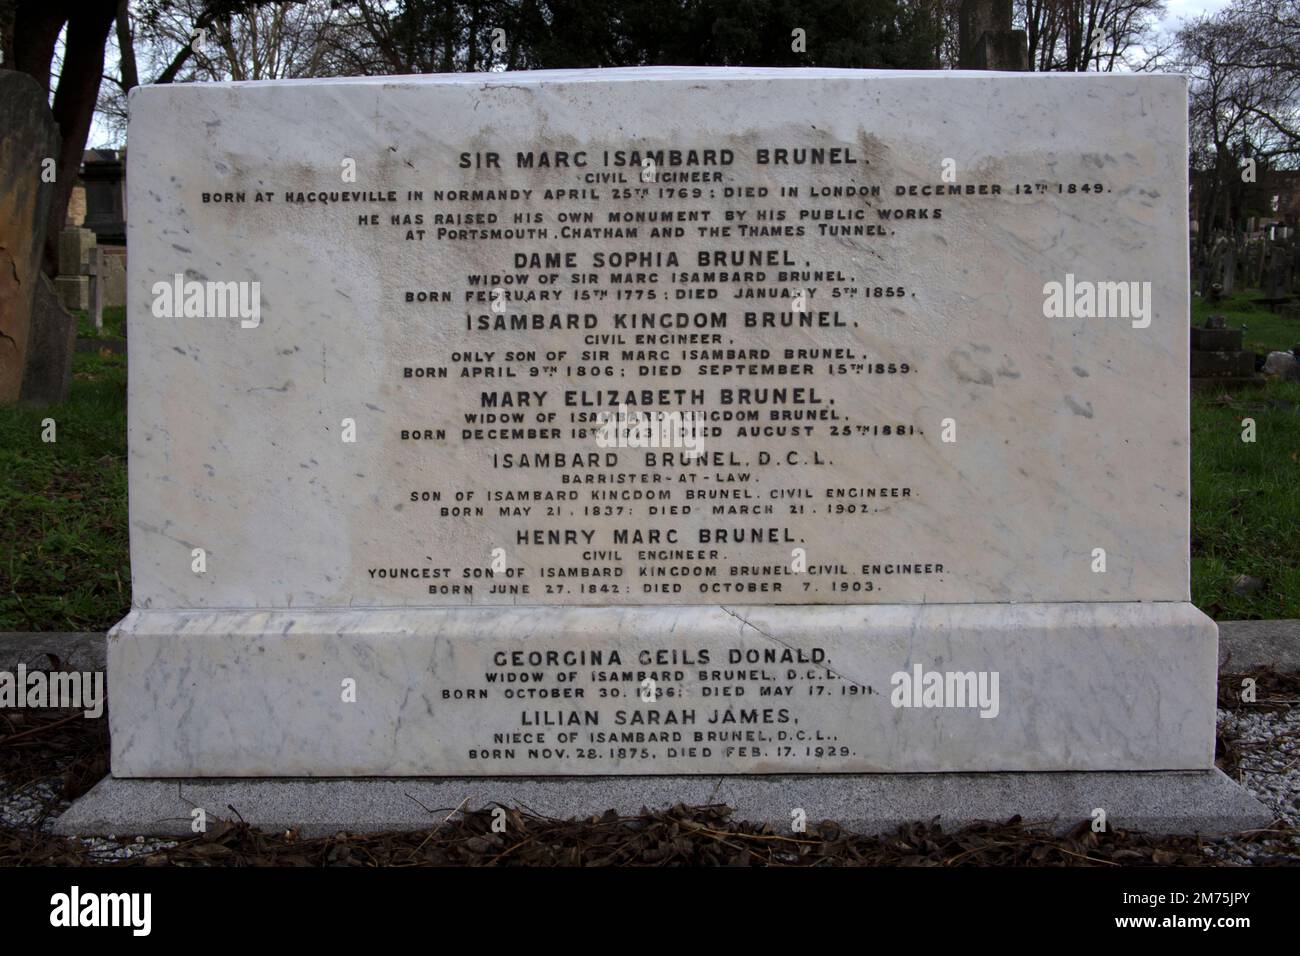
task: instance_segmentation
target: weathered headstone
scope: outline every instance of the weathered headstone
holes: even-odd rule
[[[32,316],[49,207],[53,196],[53,182],[44,159],[58,156],[59,133],[39,84],[26,74],[0,69],[0,180],[4,187],[0,192],[0,404],[12,403],[19,398],[29,345]]]
[[[1242,278],[1244,287],[1258,287],[1258,272],[1261,247],[1259,242],[1247,239],[1244,248]]]
[[[1223,283],[1225,241],[1221,238],[1216,239],[1209,252],[1209,265],[1202,293],[1212,302],[1217,302],[1221,299],[1224,292]]]
[[[138,88],[129,133],[131,558],[134,608],[108,640],[115,776],[772,774],[821,772],[1177,770],[1168,788],[1214,778],[1216,626],[1189,602],[1185,78],[1168,76],[983,76],[846,71],[656,69]]]
[[[1300,346],[1290,351],[1273,351],[1269,353],[1265,360],[1262,371],[1265,376],[1274,376],[1289,380],[1300,380]]]
[[[94,328],[103,329],[103,311],[105,303],[105,276],[106,270],[103,263],[104,258],[100,249],[97,245],[89,251],[87,266],[87,273],[89,281],[89,303],[88,308],[89,318]]]
[[[58,263],[59,273],[55,281],[55,289],[63,308],[92,312],[94,304],[94,285],[90,265],[92,252],[97,248],[95,235],[90,229],[79,228],[66,228],[60,232],[58,244]],[[97,328],[103,322],[95,322]]]
[[[84,224],[86,213],[86,191],[84,185],[79,184],[74,187],[70,196],[67,213],[65,218],[64,227],[69,228],[79,227]]]
[[[23,402],[35,404],[57,404],[67,399],[72,376],[72,361],[76,343],[76,321],[62,306],[52,285],[46,275],[40,274],[32,316],[27,357],[20,398]]]
[[[105,307],[123,307],[126,302],[125,292],[126,278],[125,263],[127,258],[118,251],[104,248],[104,254],[101,258],[100,263],[104,302]]]
[[[86,275],[61,275],[55,278],[54,286],[61,305],[67,309],[73,310],[88,311],[90,307],[90,278]]]
[[[1193,236],[1189,243],[1189,261],[1191,265],[1190,273],[1193,285],[1197,294],[1205,296],[1210,283],[1210,277],[1208,265],[1208,257],[1206,251],[1199,241]]]
[[[78,276],[85,275],[90,252],[96,245],[96,235],[89,229],[77,227],[63,229],[59,234],[58,251],[59,271],[60,275]]]

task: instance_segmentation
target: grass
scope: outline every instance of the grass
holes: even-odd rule
[[[1300,383],[1271,381],[1267,385],[1226,394],[1200,393],[1193,396],[1191,415],[1192,524],[1192,600],[1209,615],[1220,620],[1300,617]],[[1192,319],[1200,326],[1210,314],[1224,314],[1229,328],[1242,328],[1244,347],[1255,352],[1287,350],[1300,341],[1300,320],[1272,313],[1252,301],[1257,292],[1232,295],[1215,304],[1193,299]],[[1239,593],[1233,582],[1242,574],[1263,583],[1252,593]],[[1254,443],[1243,442],[1243,419],[1254,419],[1256,431]]]
[[[122,338],[125,334],[125,307],[104,307],[102,318],[102,329],[96,329],[90,320],[88,312],[81,310],[72,310],[71,314],[77,319],[77,335],[82,338]]]
[[[1199,396],[1193,401],[1191,441],[1192,499],[1192,586],[1194,603],[1217,619],[1300,618],[1300,382],[1274,382],[1265,387],[1228,396]],[[1232,582],[1241,574],[1259,579],[1263,585],[1253,594],[1238,594]],[[1254,444],[1241,441],[1245,417],[1255,420],[1256,438]]]
[[[51,409],[0,408],[0,630],[103,630],[126,614],[130,599],[127,530],[125,356],[104,352],[76,355],[70,401]],[[1192,587],[1194,603],[1218,620],[1300,616],[1300,383],[1274,382],[1230,395],[1196,394],[1192,401]],[[1210,313],[1225,314],[1229,327],[1244,327],[1246,347],[1256,351],[1288,348],[1300,341],[1300,322],[1255,306],[1252,293],[1233,296],[1214,304],[1193,300],[1193,321],[1201,324]],[[122,335],[123,309],[108,309],[103,337]],[[1239,593],[1233,581],[1242,574],[1263,583],[1251,593]],[[1242,442],[1242,419],[1256,420],[1256,442]],[[42,421],[54,419],[57,442],[41,442]]]
[[[0,408],[0,630],[103,630],[115,623],[129,608],[130,596],[127,525],[126,438],[126,357],[105,351],[76,354],[70,399],[62,405],[43,408],[17,406]],[[54,422],[54,442],[41,440],[47,418]]]

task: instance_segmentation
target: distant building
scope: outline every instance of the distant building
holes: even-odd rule
[[[124,151],[105,149],[93,149],[84,151],[80,180],[85,192],[83,225],[95,233],[98,244],[102,246],[121,246],[126,244],[125,158]]]

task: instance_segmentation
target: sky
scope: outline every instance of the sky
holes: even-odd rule
[[[1205,13],[1212,13],[1229,5],[1228,0],[1167,0],[1167,12],[1163,24],[1167,30],[1171,28],[1176,29],[1178,20],[1186,18],[1190,19]]]

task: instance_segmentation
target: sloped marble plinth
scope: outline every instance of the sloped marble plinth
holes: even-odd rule
[[[725,804],[733,808],[735,819],[770,824],[779,832],[789,832],[794,809],[803,810],[810,825],[829,819],[850,831],[865,834],[890,833],[903,823],[937,819],[947,830],[981,821],[1001,822],[1019,814],[1028,825],[1064,833],[1104,808],[1109,826],[1160,834],[1231,835],[1268,825],[1273,816],[1264,805],[1218,770],[1188,772],[814,775],[786,776],[694,776],[549,778],[134,780],[106,778],[57,820],[54,831],[63,835],[148,835],[190,837],[194,808],[204,808],[211,828],[218,819],[240,819],[269,833],[297,827],[304,838],[435,827],[459,810],[473,811],[501,804],[557,819],[586,818],[612,809],[625,816],[682,803],[690,805]]]
[[[1214,623],[1188,603],[1081,604],[405,609],[242,611],[133,611],[108,638],[113,773],[116,777],[581,775],[670,773],[729,774],[1112,770],[1208,770],[1213,766],[1217,632]],[[947,682],[945,706],[896,706],[895,674],[924,685],[928,674],[967,676]],[[987,691],[981,701],[955,696],[963,685]]]

